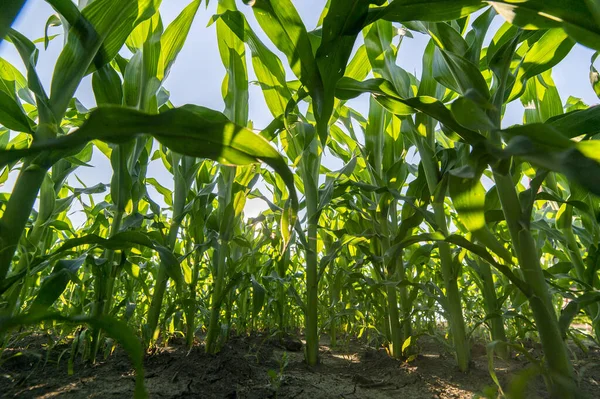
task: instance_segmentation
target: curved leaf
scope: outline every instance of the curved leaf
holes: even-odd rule
[[[328,11],[323,21],[321,44],[316,52],[316,61],[323,84],[324,97],[320,117],[324,123],[328,121],[333,111],[336,84],[340,78],[344,76],[347,64],[358,35],[365,23],[370,5],[374,0],[330,0]]]
[[[302,21],[296,9],[290,0],[256,0],[251,2],[255,16],[263,30],[278,49],[284,53],[288,59],[289,65],[294,73],[309,92],[313,101],[313,108],[319,131],[319,136],[324,144],[326,138],[327,126],[331,110],[325,109],[324,98],[324,86],[314,54],[310,38]]]
[[[248,72],[246,64],[245,49],[244,42],[221,20],[217,20],[216,26],[217,30],[218,47],[222,61],[227,71],[223,84],[223,97],[225,101],[225,115],[233,122],[241,126],[245,126],[248,122],[249,103],[248,84]],[[217,9],[221,12],[226,7],[227,1],[221,1]],[[235,7],[234,1],[228,7]]]
[[[171,68],[177,56],[183,47],[201,2],[201,0],[193,0],[176,18],[165,30],[160,40],[160,56],[158,64],[157,78],[162,81],[167,77]]]
[[[600,106],[595,106],[582,110],[577,110],[553,117],[547,120],[546,123],[554,128],[568,138],[573,138],[582,135],[593,135],[600,132]]]
[[[525,88],[525,82],[529,79],[550,69],[556,65],[566,57],[576,43],[561,29],[550,29],[541,36],[528,50],[523,59],[517,72],[514,85],[508,99],[509,102],[522,95]]]
[[[31,312],[36,313],[46,311],[60,296],[64,291],[68,284],[73,278],[73,276],[85,261],[87,255],[85,255],[76,259],[70,260],[59,260],[55,266],[51,274],[43,281],[37,294],[30,308]]]
[[[489,99],[490,95],[486,81],[479,70],[478,66],[474,64],[465,58],[446,50],[436,48],[433,63],[433,76],[439,83],[456,92],[464,96],[469,90],[473,90],[484,100]]]
[[[394,114],[401,115],[408,115],[412,113],[410,108],[418,110],[427,115],[430,116],[454,131],[466,141],[472,144],[479,143],[485,141],[485,137],[474,131],[464,127],[457,122],[450,111],[445,106],[442,102],[432,97],[426,96],[422,96],[404,99],[399,96],[389,82],[383,79],[371,79],[360,82],[353,79],[344,77],[338,83],[336,94],[337,98],[348,99],[354,98],[364,93],[369,92],[375,94],[375,99]]]
[[[18,101],[5,92],[0,90],[0,125],[1,125],[11,130],[33,134],[31,126],[34,123],[24,113]]]
[[[218,16],[231,30],[239,38],[245,42],[251,50],[253,67],[267,104],[273,116],[278,117],[284,114],[287,105],[292,98],[292,94],[287,86],[284,69],[282,64],[278,57],[259,39],[249,25],[243,14],[238,11],[228,10]]]
[[[69,0],[50,0],[50,4],[59,10],[71,25],[67,39],[67,43],[57,61],[52,80],[50,101],[52,111],[57,119],[62,119],[62,115],[83,77],[111,61],[121,49],[127,38],[132,31],[138,24],[152,16],[156,11],[160,0],[96,0],[83,9],[80,14],[74,4]],[[66,5],[65,1],[72,5]]]
[[[574,40],[593,49],[600,50],[600,25],[593,16],[597,16],[597,5],[594,9],[594,3],[580,0],[505,0],[503,1],[488,1],[506,20],[525,29],[545,29],[559,27],[563,28]],[[588,6],[592,4],[592,10]]]
[[[263,161],[281,175],[289,190],[293,207],[297,209],[297,197],[295,192],[293,175],[283,157],[264,139],[250,130],[236,125],[229,121],[222,113],[198,106],[188,105],[171,109],[159,114],[149,114],[129,108],[110,106],[99,108],[92,112],[82,127],[69,135],[46,141],[41,145],[35,144],[29,149],[0,151],[0,165],[4,165],[29,155],[51,150],[58,150],[53,153],[59,157],[65,152],[94,140],[99,140],[114,143],[123,143],[140,134],[150,134],[165,146],[178,153],[195,157],[213,159],[226,164],[240,165]]]
[[[462,236],[454,234],[445,237],[440,233],[434,233],[430,234],[423,234],[410,236],[401,240],[390,247],[386,254],[386,259],[395,259],[403,249],[415,243],[432,241],[437,242],[448,242],[464,248],[477,255],[489,263],[502,273],[526,295],[529,295],[530,289],[526,283],[514,274],[508,266],[499,263],[498,264],[485,247],[473,243]]]
[[[386,20],[398,22],[415,21],[446,21],[458,19],[467,16],[481,8],[486,7],[485,3],[479,0],[394,0],[388,6],[371,10],[370,22],[377,20],[382,18]]]

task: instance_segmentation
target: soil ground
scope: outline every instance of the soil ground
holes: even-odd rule
[[[218,355],[205,354],[203,345],[197,344],[190,352],[185,349],[182,342],[173,339],[168,346],[159,349],[145,360],[145,384],[151,398],[295,398],[299,399],[338,398],[372,399],[389,398],[473,398],[488,392],[491,397],[497,397],[497,389],[489,374],[485,345],[474,344],[472,368],[467,374],[459,372],[451,355],[445,352],[439,343],[429,337],[421,337],[418,342],[418,356],[410,362],[390,358],[384,349],[369,347],[353,339],[330,349],[325,338],[320,348],[321,364],[315,368],[308,368],[303,361],[303,351],[288,351],[277,339],[258,335],[250,337],[231,338]],[[39,336],[29,336],[5,351],[0,362],[0,398],[127,398],[133,396],[134,376],[130,362],[125,353],[118,349],[110,356],[93,365],[76,361],[73,375],[68,374],[67,367],[70,345],[56,346],[48,351],[42,348],[47,338]],[[580,382],[581,397],[600,398],[600,350],[594,348],[585,353],[578,350],[572,351]],[[494,360],[498,377],[505,388],[513,377],[522,374],[529,364],[523,356],[514,356],[508,361]],[[524,398],[546,398],[543,382],[538,378],[530,383]],[[539,356],[539,349],[532,345],[530,352],[535,356]]]

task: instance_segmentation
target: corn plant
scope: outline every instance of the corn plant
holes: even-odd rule
[[[204,349],[214,355],[231,335],[271,330],[282,338],[300,328],[306,339],[305,360],[311,367],[318,363],[320,335],[328,334],[333,347],[351,336],[388,347],[391,357],[406,358],[420,334],[432,335],[454,354],[459,370],[468,371],[472,339],[489,339],[489,353],[508,359],[521,341],[533,337],[541,342],[545,360],[540,368],[552,397],[576,397],[576,381],[565,339],[580,343],[582,333],[571,327],[575,320],[591,325],[590,339],[600,341],[598,186],[598,108],[558,91],[552,74],[577,43],[600,52],[600,8],[592,1],[558,0],[484,1],[327,0],[312,31],[290,0],[220,1],[191,1],[168,26],[163,26],[160,0],[47,0],[55,12],[46,25],[63,27],[64,42],[48,89],[37,74],[38,44],[10,27],[25,2],[8,0],[0,17],[0,38],[20,54],[24,71],[0,57],[0,185],[16,176],[13,190],[0,197],[0,335],[8,343],[14,327],[52,322],[62,337],[73,331],[72,324],[88,324],[91,330],[76,330],[70,366],[79,354],[92,361],[112,351],[115,339],[128,351],[137,370],[136,395],[144,397],[142,354],[181,332],[190,350],[204,333]],[[224,69],[222,112],[191,104],[176,107],[170,98],[168,77],[203,4],[214,13],[207,28],[216,30],[219,57]],[[87,187],[80,178],[93,161],[94,152],[106,157],[111,168],[111,180]],[[255,126],[249,101],[263,101],[273,121]],[[88,110],[75,96],[90,75],[95,104]],[[507,127],[508,112],[514,102],[524,108],[522,123]],[[409,54],[404,43],[418,36],[427,40],[422,54]],[[420,59],[420,74],[398,66],[403,57]],[[590,85],[600,97],[595,53],[590,64]],[[256,217],[247,217],[248,200],[261,200],[264,208]],[[154,161],[166,171],[157,179],[147,173]],[[71,214],[77,208],[87,219],[77,228]],[[259,86],[263,99],[252,98],[251,83]],[[264,43],[255,29],[261,29],[270,42]]]

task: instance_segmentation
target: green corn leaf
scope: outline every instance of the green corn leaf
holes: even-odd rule
[[[128,101],[133,101],[136,97],[138,102],[129,102],[132,106],[155,113],[158,109],[158,99],[157,94],[161,86],[161,81],[157,76],[159,72],[161,54],[163,54],[161,44],[162,34],[163,28],[161,19],[152,18],[143,23],[150,22],[148,29],[148,36],[141,50],[141,58],[135,69],[131,71],[131,76],[128,72],[131,62],[127,67],[125,71],[125,84],[129,83],[127,79],[136,79],[135,83],[131,85],[131,90],[127,96]],[[136,56],[140,53],[136,51]]]
[[[251,278],[252,286],[253,311],[252,312],[254,319],[258,319],[259,314],[262,309],[265,300],[266,292],[265,288],[252,276]]]
[[[415,21],[444,21],[455,20],[467,16],[472,13],[485,6],[486,4],[478,0],[394,0],[387,6],[370,10],[369,22],[381,19],[398,22]]]
[[[413,95],[411,91],[409,74],[403,69],[396,64],[397,49],[392,44],[392,40],[394,36],[394,28],[390,22],[386,21],[378,21],[367,28],[364,37],[368,58],[374,74],[375,78],[383,78],[392,83],[397,93],[405,97],[409,97]],[[365,78],[352,77],[356,80]]]
[[[25,78],[18,69],[14,67],[11,63],[0,57],[0,90],[11,96],[16,102],[19,98],[34,106],[35,101],[32,97],[30,92],[28,89],[28,83]]]
[[[563,114],[563,108],[559,94],[551,75],[551,71],[547,71],[542,74],[535,77],[527,81],[526,88],[520,99],[525,108],[524,123],[526,124],[544,122],[552,117]]]
[[[54,36],[49,35],[48,31],[50,27],[56,27],[61,26],[63,25],[62,21],[58,15],[54,14],[50,16],[46,22],[44,32],[44,49],[47,50],[49,43],[53,38],[59,36],[57,35],[52,35]]]
[[[597,151],[600,146],[595,146],[596,160],[586,156],[580,148],[571,148],[561,153],[559,158],[560,162],[558,167],[560,172],[564,173],[566,177],[572,180],[596,195],[600,195],[600,161],[597,155]]]
[[[484,260],[493,266],[502,273],[526,295],[529,295],[530,291],[530,287],[516,275],[512,271],[508,266],[498,263],[491,255],[486,247],[473,243],[462,236],[454,234],[445,239],[446,241],[466,249]],[[510,259],[510,254],[505,255]]]
[[[514,82],[514,78],[511,72],[511,66],[514,56],[516,47],[522,35],[519,29],[507,23],[504,23],[493,39],[489,46],[485,57],[487,61],[488,67],[493,73],[498,82],[497,87],[493,93],[492,103],[495,109],[489,115],[497,125],[501,125],[502,113],[502,106],[505,102],[507,93],[510,92],[511,86]]]
[[[54,211],[56,199],[56,196],[53,179],[47,174],[45,177],[40,190],[40,202],[37,222],[45,223],[50,219]]]
[[[401,236],[398,236],[394,243],[386,253],[386,258],[393,259],[405,248],[415,243],[431,241],[438,242],[443,241],[457,245],[477,255],[492,265],[506,276],[513,283],[527,295],[529,294],[530,290],[528,286],[525,282],[515,275],[508,266],[498,263],[491,255],[485,247],[473,243],[462,236],[454,234],[445,237],[440,233],[433,233],[431,234],[425,234],[415,235],[397,240]]]
[[[153,242],[153,248],[157,251],[159,255],[161,260],[161,264],[165,266],[168,276],[176,283],[178,292],[182,291],[184,280],[179,260],[177,258],[170,249],[162,245]]]
[[[600,23],[595,19],[597,8],[593,2],[589,2],[577,0],[530,0],[518,1],[507,0],[503,1],[489,1],[499,14],[511,23],[526,29],[544,29],[560,27],[576,41],[593,49],[600,50]]]
[[[33,134],[32,126],[33,122],[25,114],[19,102],[4,91],[0,91],[0,125],[15,131]]]
[[[322,87],[322,83],[305,26],[290,0],[275,1],[267,0],[257,0],[252,2],[252,8],[257,19],[264,31],[277,48],[285,54],[288,59],[291,69],[301,82],[312,92]]]
[[[163,245],[151,239],[147,234],[137,231],[116,232],[112,237],[106,239],[94,234],[91,234],[72,239],[67,240],[49,257],[53,257],[71,249],[84,245],[89,246],[99,246],[107,249],[116,250],[123,250],[131,248],[132,246],[139,245],[156,251],[159,255],[162,263],[166,266],[169,277],[175,281],[179,289],[182,287],[183,277],[179,262],[173,252]]]
[[[571,262],[557,262],[559,263],[555,264],[547,269],[548,273],[553,275],[558,274],[567,274],[572,270],[574,266]]]
[[[36,71],[36,66],[39,53],[34,43],[33,43],[23,35],[16,31],[11,29],[8,34],[8,36],[15,46],[27,70],[27,87],[35,94],[38,107],[38,112],[40,116],[40,122],[48,122],[49,108],[49,100]]]
[[[466,36],[466,42],[470,44],[464,56],[471,62],[476,65],[479,65],[481,54],[481,50],[487,33],[497,13],[490,6],[490,8],[477,17],[471,26],[472,28]],[[463,54],[457,53],[461,55]]]
[[[509,137],[522,136],[529,138],[545,148],[557,150],[570,148],[574,146],[574,142],[573,142],[559,131],[559,130],[548,124],[538,123],[533,124],[514,126],[501,131]]]
[[[361,45],[357,50],[354,56],[347,67],[344,76],[357,80],[362,80],[366,78],[371,71],[371,67],[365,45]],[[332,119],[329,133],[330,137],[335,136],[335,131],[340,132],[336,125],[333,123],[340,118],[344,112],[348,112],[343,100],[335,97],[334,104],[334,114]],[[328,145],[335,145],[330,140]],[[355,144],[350,144],[351,147],[356,146],[356,142]],[[348,139],[352,140],[351,138],[346,136]]]
[[[496,72],[494,68],[492,68],[493,64],[492,60],[497,57],[499,52],[501,48],[511,41],[514,37],[518,35],[519,28],[507,22],[504,22],[495,33],[490,42],[487,49],[485,56],[487,59],[487,63],[494,72]],[[510,55],[511,59],[514,55],[514,49]]]
[[[512,263],[512,256],[495,237],[489,230],[486,225],[485,214],[485,206],[486,192],[480,180],[480,176],[464,176],[464,169],[450,171],[448,188],[450,196],[460,220],[473,235],[478,240],[490,250],[506,261],[508,264]]]
[[[160,40],[160,58],[158,64],[157,78],[161,81],[164,81],[168,75],[171,68],[183,46],[187,38],[188,34],[202,0],[193,0],[165,30]]]
[[[9,30],[13,22],[16,18],[18,14],[23,6],[27,0],[6,0],[2,6],[2,12],[0,15],[0,43],[3,41],[5,36]]]
[[[471,90],[475,91],[479,97],[485,100],[490,98],[489,90],[485,79],[481,74],[478,67],[467,59],[448,51],[442,49],[436,48],[433,63],[433,76],[439,83],[452,90],[464,96]]]
[[[336,96],[343,100],[347,100],[355,98],[364,93],[370,93],[375,94],[375,99],[379,100],[383,98],[386,104],[391,107],[390,111],[394,110],[401,115],[409,115],[415,113],[414,109],[404,101],[390,82],[384,79],[370,79],[363,81],[358,81],[352,78],[344,77],[338,82]]]
[[[568,203],[564,203],[560,205],[559,209],[556,214],[555,220],[556,228],[560,230],[565,229],[571,229],[572,227],[573,211],[573,207],[567,204]]]
[[[511,391],[519,392],[519,393],[524,391],[530,379],[538,376],[541,372],[541,362],[534,358],[526,348],[521,345],[513,344],[508,343],[502,340],[495,340],[486,345],[486,350],[488,361],[488,372],[492,379],[495,383],[501,395],[505,397],[505,394],[496,373],[494,365],[494,353],[497,348],[501,348],[507,346],[523,355],[533,366],[524,373],[517,375],[511,385],[511,390],[507,396],[512,396]],[[524,317],[518,317],[528,324],[532,324],[530,320]],[[508,311],[502,316],[507,318]]]
[[[128,167],[128,160],[132,153],[133,147],[130,143],[114,146],[110,159],[113,172],[110,187],[111,197],[115,207],[120,212],[125,212],[132,198],[132,194],[133,180]]]
[[[121,80],[117,72],[110,64],[106,64],[106,65],[94,72],[92,76],[92,85],[97,105],[119,105],[123,104],[123,88]]]
[[[564,105],[564,111],[567,112],[571,112],[577,110],[584,110],[590,107],[589,106],[589,105],[584,102],[583,99],[577,97],[571,96],[569,96],[569,97]]]
[[[567,178],[580,185],[592,193],[600,196],[600,157],[596,156],[598,147],[595,140],[578,142],[571,141],[549,124],[533,124],[522,126],[517,126],[501,131],[512,137],[504,152],[508,156],[519,156],[541,167],[564,174]]]
[[[286,83],[285,72],[281,63],[278,57],[262,43],[248,24],[243,14],[238,11],[227,10],[218,16],[231,30],[239,38],[245,42],[251,50],[253,67],[264,96],[267,105],[273,116],[277,117],[284,114],[287,105],[291,99],[292,95]]]
[[[37,313],[46,311],[62,294],[70,281],[72,281],[78,270],[83,264],[87,255],[85,255],[73,260],[59,260],[56,264],[51,274],[43,281],[30,309],[31,313]]]
[[[583,135],[593,135],[600,132],[600,106],[594,106],[583,110],[576,110],[560,115],[555,116],[547,120],[547,124],[551,126],[567,138],[574,138]]]
[[[59,57],[55,68],[52,80],[50,101],[52,111],[57,119],[61,119],[64,112],[73,94],[84,76],[105,65],[115,57],[122,47],[129,35],[138,24],[154,15],[161,0],[96,0],[83,9],[79,15],[77,9],[62,5],[66,2],[73,4],[70,0],[52,0],[51,4],[62,13],[71,25],[66,45]],[[62,12],[65,8],[68,12]]]
[[[145,90],[144,80],[144,56],[142,52],[136,52],[129,61],[125,69],[123,85],[123,105],[135,108],[142,106],[142,91]]]
[[[334,198],[333,196],[335,184],[339,182],[341,179],[348,178],[353,172],[356,167],[357,162],[357,158],[353,157],[344,167],[337,172],[337,176],[331,179],[326,183],[324,188],[320,189],[319,198],[318,212],[322,211]]]
[[[580,310],[580,304],[576,301],[570,301],[567,305],[561,312],[558,322],[562,338],[566,338],[568,330],[574,318],[576,317]]]
[[[579,151],[584,155],[589,158],[598,162],[600,162],[600,140],[585,140],[583,141],[576,142],[575,147]]]
[[[0,295],[3,294],[16,283],[22,279],[28,274],[28,270],[23,270],[23,271],[9,275],[3,280],[0,283]],[[43,265],[44,266],[39,268],[44,268],[47,266],[48,262],[46,260],[43,264]]]
[[[317,111],[320,117],[325,124],[333,113],[336,85],[339,79],[344,76],[347,64],[358,35],[365,23],[370,5],[374,0],[330,0],[327,14],[323,20],[322,36],[320,45],[316,52],[316,61],[323,84],[323,100],[322,109]]]
[[[402,345],[401,353],[405,353],[405,351],[411,344],[411,336],[409,336],[404,342]]]
[[[71,2],[64,0],[49,0],[47,1],[58,14],[59,18],[61,18],[65,22],[63,26],[64,26],[67,31],[64,33],[67,33],[69,27],[78,23],[78,19],[81,17],[81,13],[79,7],[71,1]],[[86,3],[82,4],[83,6],[87,5],[87,0]]]
[[[458,123],[467,128],[476,131],[488,131],[495,130],[495,126],[486,113],[479,105],[470,99],[465,97],[460,97],[451,104],[451,110],[452,114]]]
[[[383,137],[385,129],[386,119],[386,114],[389,115],[380,104],[378,104],[372,97],[370,99],[368,122],[365,132],[365,155],[376,176],[380,176],[382,172],[383,152]]]
[[[163,197],[163,199],[168,206],[173,206],[173,192],[159,183],[155,178],[148,177],[144,180],[149,184],[152,185]]]
[[[484,213],[485,207],[485,196],[486,192],[483,186],[477,176],[473,177],[465,177],[456,171],[451,171],[448,185],[449,191],[452,201],[461,221],[469,231],[476,231],[484,228],[486,225]]]
[[[550,29],[538,40],[530,48],[523,59],[521,66],[523,73],[523,77],[527,79],[542,73],[556,65],[567,56],[570,51],[574,46],[575,42],[569,39],[567,35],[560,29]]]
[[[597,70],[594,66],[594,63],[600,52],[595,52],[592,57],[591,60],[589,78],[593,89],[597,97],[600,98],[600,75]]]
[[[585,202],[577,200],[564,200],[548,192],[543,191],[536,194],[535,199],[536,201],[540,200],[541,201],[552,201],[558,204],[567,204],[590,216],[592,215],[589,205]]]
[[[241,165],[263,161],[281,175],[290,192],[293,208],[298,207],[293,175],[282,156],[265,140],[248,129],[237,126],[229,121],[223,114],[203,107],[188,105],[178,108],[174,108],[157,115],[120,107],[102,107],[95,110],[81,128],[71,134],[22,150],[6,150],[0,152],[0,165],[6,165],[26,156],[49,150],[71,150],[75,147],[81,146],[92,140],[99,140],[117,144],[125,142],[140,134],[149,134],[155,137],[159,142],[178,153],[195,157],[213,159],[226,164]]]
[[[419,81],[417,96],[429,96],[441,99],[444,97],[446,89],[442,86],[438,84],[433,75],[433,64],[435,53],[437,48],[433,39],[428,41],[428,43],[425,49],[422,62],[422,72],[420,82]],[[418,126],[422,124],[433,123],[430,120],[422,121],[425,116],[417,116],[415,122]]]
[[[464,127],[457,122],[450,111],[438,100],[432,97],[424,96],[402,99],[395,91],[390,83],[383,79],[371,79],[361,82],[359,82],[353,79],[344,77],[338,83],[336,94],[337,98],[346,99],[354,98],[362,94],[368,92],[375,94],[375,99],[386,108],[393,113],[400,115],[409,115],[411,108],[415,109],[437,120],[454,131],[466,141],[473,144],[485,141],[485,137],[474,131]]]
[[[248,275],[242,272],[238,272],[230,277],[228,282],[221,292],[221,295],[217,299],[214,306],[220,307],[223,302],[229,293]]]
[[[233,122],[241,126],[245,126],[248,122],[249,103],[248,84],[248,73],[246,64],[245,49],[244,42],[221,20],[217,20],[216,26],[217,30],[218,45],[221,59],[227,71],[223,84],[222,91],[225,102],[225,115]],[[235,9],[235,2],[219,2],[218,11],[226,11],[225,7]]]
[[[120,250],[127,249],[134,245],[138,245],[153,249],[154,249],[154,243],[148,235],[142,232],[136,231],[128,231],[126,232],[118,232],[111,237],[106,239],[94,234],[90,234],[80,237],[70,239],[63,242],[62,245],[51,255],[53,256],[77,247],[85,245],[89,246],[94,245],[100,246],[107,249],[116,250]]]
[[[367,54],[366,46],[364,45],[358,48],[354,56],[347,66],[344,76],[357,80],[361,80],[365,79],[371,70],[371,68]]]
[[[508,99],[509,102],[522,95],[525,88],[525,82],[529,79],[550,69],[556,65],[566,57],[576,43],[561,29],[550,29],[528,49],[517,72],[516,80]]]
[[[279,50],[285,54],[292,70],[311,95],[313,102],[313,108],[318,127],[320,140],[325,143],[330,110],[325,108],[324,99],[324,85],[313,52],[311,41],[304,25],[298,13],[290,0],[257,0],[251,2],[255,16],[263,30]]]
[[[149,42],[153,42],[156,43],[162,36],[164,32],[162,20],[159,12],[155,12],[152,17],[145,20],[137,25],[126,39],[125,44],[130,51],[134,53],[144,49],[144,45]],[[118,62],[127,61],[118,55],[114,58]],[[121,71],[125,70],[121,67]]]
[[[447,23],[428,23],[426,25],[428,33],[439,48],[450,52],[459,56],[464,57],[467,52],[469,45],[457,30]],[[478,59],[475,61],[471,60],[471,62],[477,65],[479,61]]]
[[[306,313],[307,309],[307,307],[305,303],[293,285],[290,285],[287,290],[287,294],[292,297],[299,308],[305,313]]]

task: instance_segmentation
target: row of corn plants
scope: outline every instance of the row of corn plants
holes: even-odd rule
[[[146,351],[180,333],[190,348],[200,339],[208,353],[217,353],[230,336],[268,330],[283,335],[301,330],[306,341],[304,358],[311,367],[319,362],[319,337],[327,335],[334,346],[351,336],[386,347],[398,359],[414,353],[413,344],[421,334],[434,335],[454,354],[459,370],[468,371],[473,340],[487,339],[489,356],[510,357],[528,338],[540,341],[545,356],[533,365],[554,398],[576,397],[577,385],[566,342],[600,341],[599,156],[600,109],[558,92],[551,73],[577,44],[600,51],[600,9],[594,1],[558,0],[483,1],[327,0],[315,29],[309,31],[290,0],[191,1],[169,25],[163,26],[159,0],[46,0],[56,12],[47,24],[62,27],[63,46],[48,89],[42,84],[36,67],[41,40],[34,42],[10,27],[25,1],[8,0],[0,17],[1,46],[14,46],[22,60],[22,70],[0,57],[0,182],[16,181],[0,199],[0,339],[6,348],[17,328],[46,328],[73,340],[71,360],[80,355],[91,361],[111,352],[117,341],[129,353],[137,372],[136,396],[144,397],[142,358]],[[173,106],[166,79],[203,5],[214,13],[206,29],[215,29],[224,71],[222,112],[197,105]],[[107,158],[112,169],[112,180],[87,187],[81,179],[95,152]],[[397,60],[414,56],[401,45],[416,35],[427,38],[418,75],[401,68]],[[253,126],[248,101],[263,102],[273,119],[267,126]],[[86,109],[74,96],[89,74],[96,105]],[[503,120],[511,103],[522,103],[522,124],[507,126]],[[600,82],[593,55],[590,64],[590,86],[600,97]],[[256,217],[245,216],[247,200],[262,201],[264,210]],[[148,176],[148,168],[153,161],[165,167],[160,179]],[[80,209],[86,220],[76,227],[71,219],[73,209]],[[250,98],[249,84],[258,84],[263,98]],[[589,330],[573,329],[573,322],[589,325]]]

